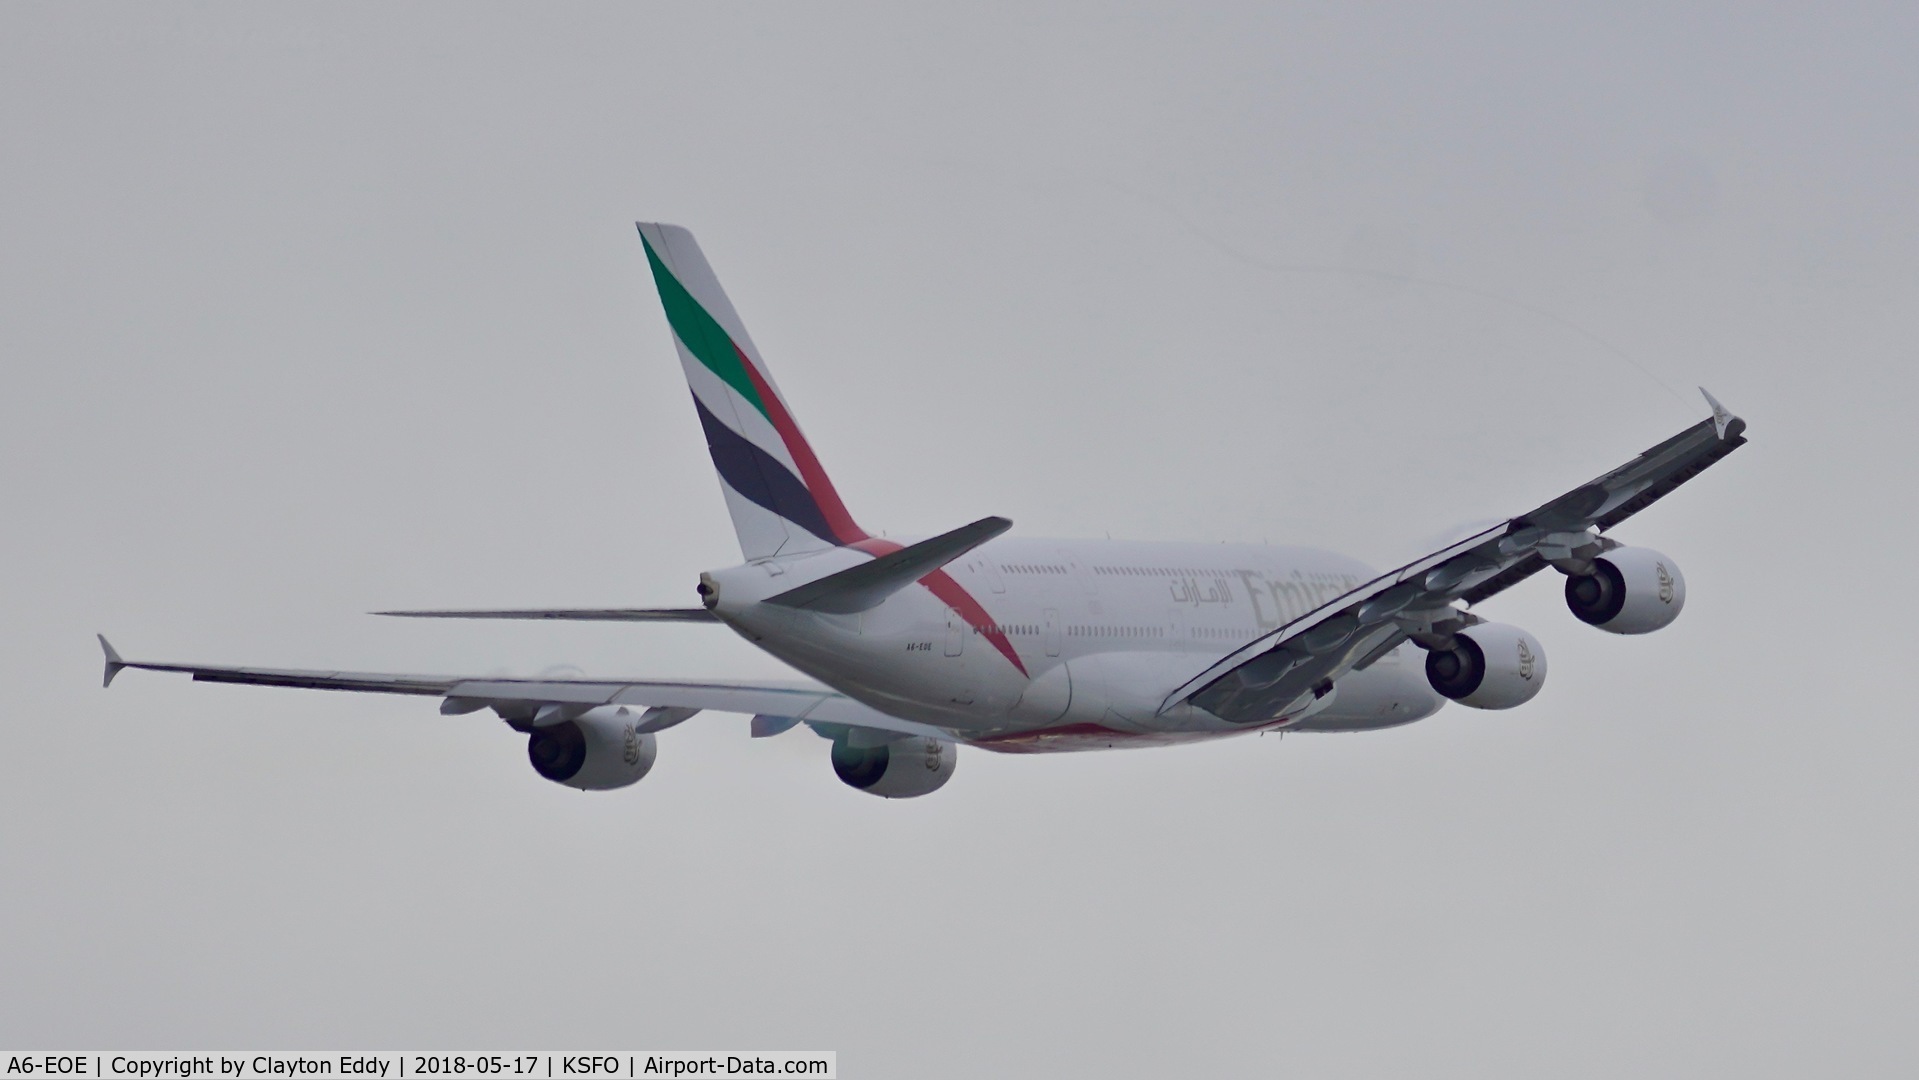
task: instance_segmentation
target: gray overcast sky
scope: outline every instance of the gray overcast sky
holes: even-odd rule
[[[0,1043],[82,1047],[837,1047],[845,1076],[1116,1075],[1895,1075],[1918,1066],[1910,602],[1915,325],[1919,312],[1919,19],[1895,6],[1685,5],[1399,7],[870,7],[7,6],[0,40],[0,447],[9,526],[0,537],[0,663],[11,698],[0,770]],[[631,223],[640,217],[694,229],[853,509],[871,527],[922,535],[1001,512],[1024,534],[1316,542],[1383,563],[1463,521],[1514,513],[1599,473],[1702,415],[1702,383],[1750,420],[1752,444],[1619,533],[1677,556],[1691,584],[1686,617],[1653,639],[1616,639],[1576,624],[1545,580],[1486,605],[1547,643],[1553,683],[1514,714],[1453,711],[1398,732],[1036,760],[970,753],[937,797],[888,805],[840,787],[812,736],[748,742],[744,718],[706,716],[663,737],[659,767],[639,787],[595,798],[538,781],[510,731],[418,701],[211,686],[132,672],[102,694],[93,631],[141,657],[359,669],[761,675],[777,667],[718,628],[385,623],[358,613],[383,606],[678,604],[736,549]]]

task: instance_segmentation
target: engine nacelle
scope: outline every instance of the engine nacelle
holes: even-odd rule
[[[1576,617],[1601,629],[1618,634],[1641,634],[1664,628],[1677,618],[1685,602],[1685,582],[1675,562],[1660,553],[1647,548],[1618,547],[1594,559],[1592,574],[1568,576],[1565,588],[1566,603]]]
[[[942,787],[952,777],[957,761],[956,745],[944,740],[927,737],[908,737],[875,747],[854,747],[842,736],[833,742],[831,755],[834,771],[841,781],[854,788],[883,798],[911,798],[928,794]]]
[[[571,720],[533,729],[529,735],[528,756],[533,768],[545,779],[581,790],[611,790],[635,784],[647,774],[658,755],[655,735],[637,731],[642,711],[622,706],[599,706]]]
[[[1483,709],[1506,709],[1521,705],[1535,697],[1542,688],[1547,671],[1545,652],[1537,639],[1522,629],[1505,624],[1481,623],[1465,628],[1454,635],[1452,648],[1429,650],[1425,666],[1429,684],[1441,695],[1468,706]]]

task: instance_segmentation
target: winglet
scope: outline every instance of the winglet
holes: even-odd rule
[[[1717,434],[1723,440],[1728,438],[1728,431],[1737,434],[1744,428],[1744,422],[1728,410],[1705,388],[1699,387],[1700,392],[1711,408]]]
[[[115,649],[102,634],[96,634],[104,653],[105,661],[102,688],[109,687],[115,676],[123,669],[128,666]]]

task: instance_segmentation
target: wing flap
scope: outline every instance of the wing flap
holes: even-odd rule
[[[331,690],[388,693],[431,696],[445,694],[458,680],[440,676],[412,675],[240,667],[218,667],[117,660],[117,667],[190,674],[194,681]]]
[[[1461,593],[1461,598],[1469,605],[1476,604],[1482,600],[1513,587],[1548,567],[1547,562],[1535,552],[1521,559],[1517,563],[1498,572]]]
[[[417,618],[605,621],[718,622],[712,612],[704,608],[662,608],[642,609],[607,608],[603,609],[444,609],[379,611],[370,613],[381,616]]]

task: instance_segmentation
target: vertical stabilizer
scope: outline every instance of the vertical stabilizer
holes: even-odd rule
[[[765,364],[691,234],[678,226],[639,222],[638,227],[743,552],[748,560],[799,553],[866,540],[868,535],[854,523],[784,403]]]

